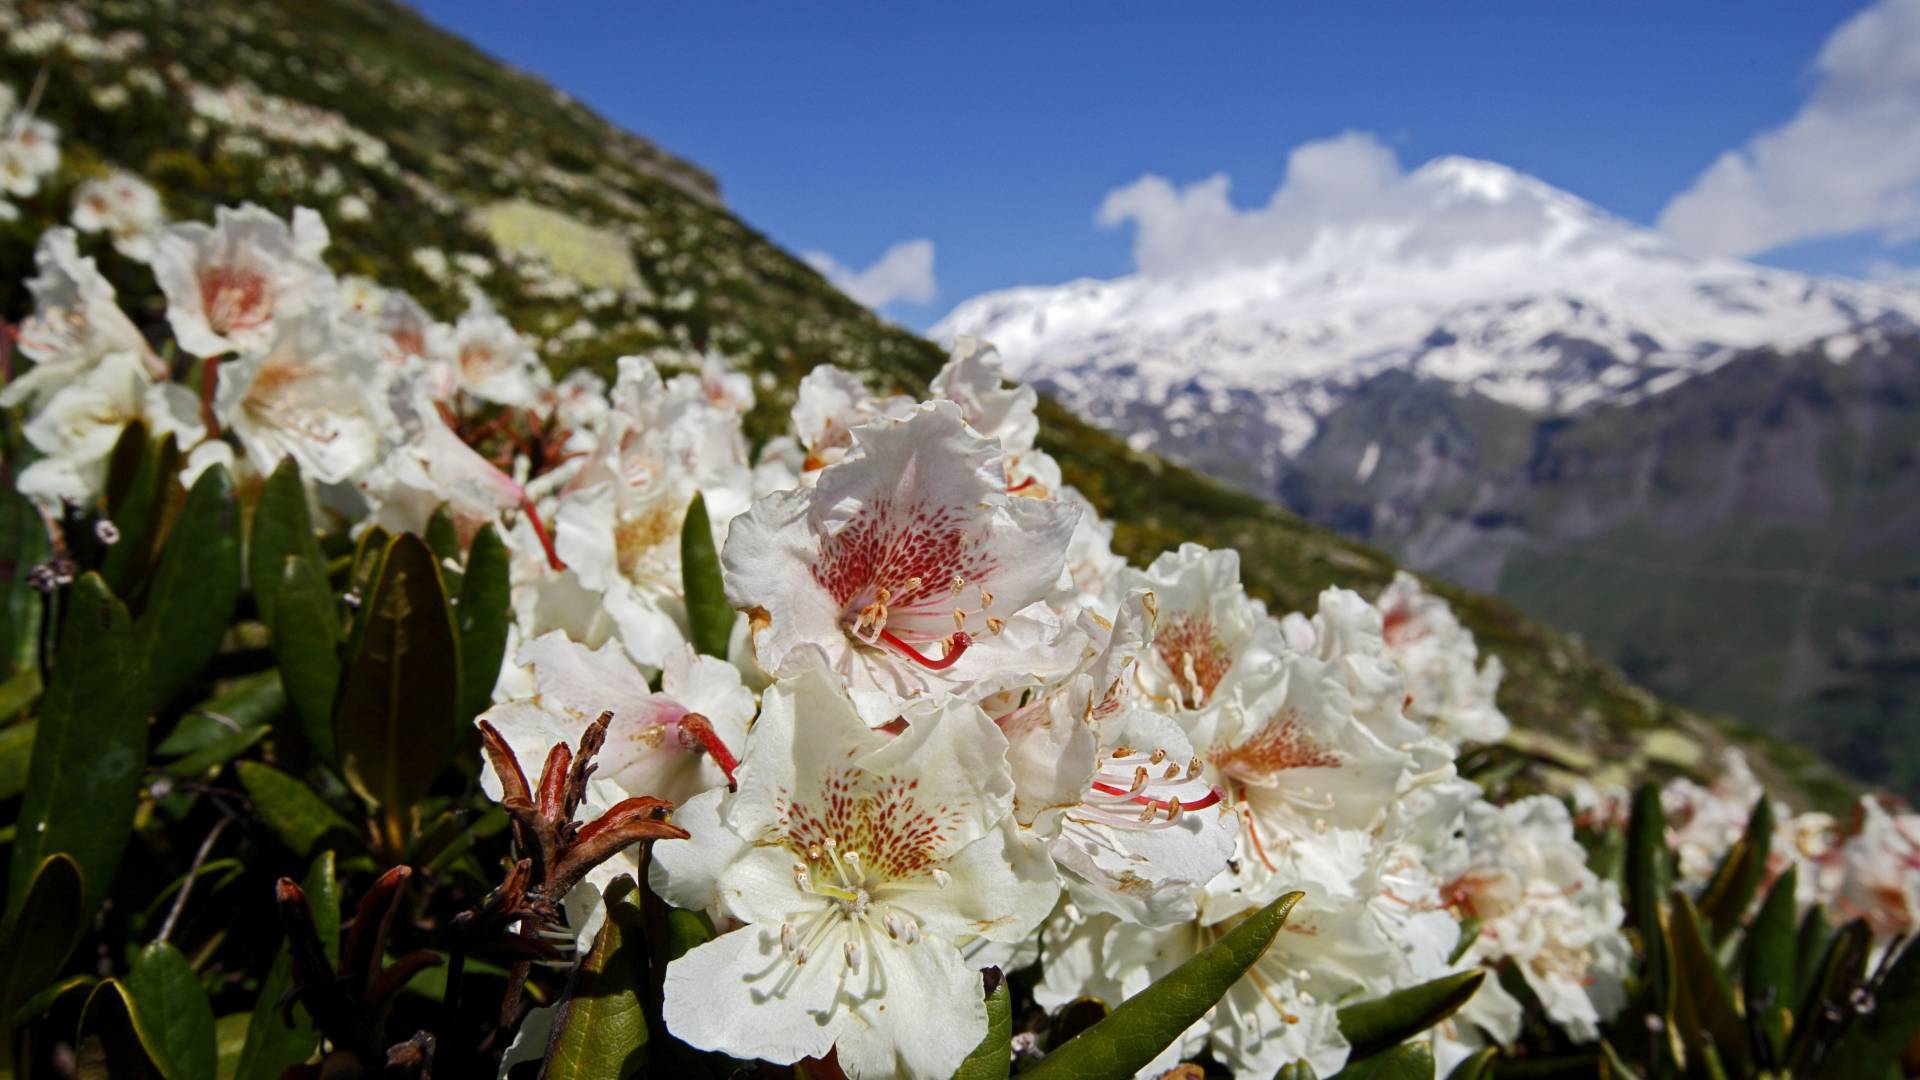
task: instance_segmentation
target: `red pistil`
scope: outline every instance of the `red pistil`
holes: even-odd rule
[[[730,786],[735,784],[734,774],[738,764],[737,759],[719,737],[708,719],[702,714],[689,712],[679,719],[678,728],[681,733],[691,737],[704,747],[724,773]]]
[[[966,632],[957,632],[950,638],[951,643],[944,656],[937,660],[929,658],[890,631],[883,629],[879,631],[879,637],[899,649],[914,661],[931,670],[943,670],[951,666],[971,646],[971,638]]]
[[[1016,494],[1036,484],[1037,478],[1033,476],[1029,476],[1019,483],[1008,487],[1008,494]]]
[[[558,556],[548,533],[536,510],[526,495],[522,493],[520,500],[520,507],[527,517],[545,553],[551,568],[556,572],[567,570],[566,566]]]
[[[1181,801],[1182,811],[1200,810],[1210,807],[1220,802],[1222,797],[1218,789],[1209,788],[1207,796],[1200,800],[1192,803]],[[1130,793],[1128,789],[1096,781],[1090,785],[1095,791],[1114,796],[1126,796]],[[1146,805],[1151,805],[1163,810],[1170,808],[1172,800],[1152,798],[1142,795],[1132,797],[1131,802]]]

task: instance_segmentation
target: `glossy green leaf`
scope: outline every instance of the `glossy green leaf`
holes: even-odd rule
[[[170,1072],[158,1056],[158,1041],[152,1032],[143,1030],[129,989],[117,979],[108,979],[98,984],[89,995],[81,1012],[75,1070],[79,1080],[188,1080],[176,1072]]]
[[[0,684],[0,723],[20,715],[37,700],[44,688],[37,667],[26,666]]]
[[[1253,913],[1191,959],[1118,1006],[1104,1020],[1049,1053],[1036,1067],[1021,1074],[1034,1080],[1065,1080],[1069,1078],[1102,1078],[1131,1075],[1141,1069],[1213,1006],[1266,951],[1302,894],[1294,891]]]
[[[290,557],[306,560],[324,573],[326,562],[314,530],[307,494],[297,462],[290,456],[283,459],[266,482],[254,511],[248,554],[249,582],[259,616],[269,627],[275,626],[275,607],[286,561]],[[330,626],[334,613],[330,608],[326,613]]]
[[[988,1029],[985,1037],[963,1061],[954,1075],[954,1080],[1005,1080],[1010,1073],[1012,1027],[1010,990],[1003,978],[987,1000]]]
[[[130,837],[146,761],[147,735],[142,673],[128,613],[96,573],[83,575],[67,592],[66,611],[52,681],[42,701],[10,865],[8,904],[9,922],[25,896],[27,885],[48,854],[62,850],[74,858],[86,887],[83,905],[89,914],[106,893]]]
[[[244,1050],[246,1037],[251,1019],[251,1013],[231,1013],[217,1018],[215,1026],[216,1042],[216,1077],[220,1080],[233,1080],[237,1072],[240,1057]]]
[[[1486,1047],[1458,1063],[1448,1075],[1448,1080],[1490,1080],[1494,1075],[1494,1064],[1498,1056],[1498,1049],[1494,1047]]]
[[[19,795],[25,788],[37,725],[35,721],[22,721],[0,729],[0,801]]]
[[[156,758],[178,758],[223,740],[242,730],[267,724],[286,708],[286,699],[278,669],[268,669],[224,681],[213,695],[188,709],[165,739],[153,751]]]
[[[366,600],[361,619],[364,626],[355,655],[344,672],[334,723],[336,752],[349,785],[380,815],[382,844],[391,858],[405,849],[409,808],[425,793],[451,750],[460,689],[460,674],[453,618],[432,552],[421,538],[405,533],[390,542],[377,585]]]
[[[214,1075],[217,1054],[214,1011],[197,975],[179,950],[169,943],[156,941],[141,951],[135,959],[125,986],[132,997],[137,1027],[165,1077],[202,1078]]]
[[[1809,908],[1800,920],[1795,939],[1795,976],[1793,994],[1789,1004],[1803,1003],[1813,988],[1835,933],[1822,908],[1816,905]]]
[[[1742,838],[1728,850],[1700,899],[1699,910],[1715,942],[1725,941],[1745,917],[1764,878],[1774,830],[1774,814],[1771,797],[1762,795],[1752,810]]]
[[[0,672],[10,675],[36,667],[40,633],[45,605],[41,594],[26,583],[30,572],[50,558],[50,541],[45,521],[29,499],[10,488],[0,493]]]
[[[158,531],[178,474],[178,451],[173,435],[151,443],[144,423],[136,422],[125,428],[110,460],[110,481],[114,470],[129,461],[131,469],[120,491],[110,482],[105,514],[118,533],[118,540],[106,550],[100,565],[103,578],[119,595],[134,596],[137,587],[148,575],[158,540]]]
[[[1669,879],[1669,859],[1659,787],[1649,781],[1635,792],[1629,823],[1625,873],[1628,926],[1636,932],[1643,955],[1643,970],[1647,985],[1653,989],[1655,1011],[1666,1012],[1665,989],[1668,982],[1662,923],[1662,901],[1667,892]]]
[[[1600,1043],[1601,1056],[1599,1064],[1601,1080],[1641,1080],[1640,1073],[1628,1065],[1609,1041],[1602,1039]]]
[[[510,556],[492,524],[478,531],[470,548],[465,571],[461,581],[457,613],[462,679],[461,700],[457,722],[464,737],[471,738],[471,720],[490,705],[492,692],[500,672],[508,638],[511,595],[509,575]]]
[[[1338,1013],[1340,1031],[1347,1038],[1355,1058],[1363,1058],[1400,1043],[1445,1020],[1472,998],[1486,979],[1485,969],[1473,968],[1394,992],[1377,999],[1355,1003],[1341,1008]]]
[[[320,1037],[304,1007],[291,1010],[295,1022],[289,1027],[278,1006],[281,998],[293,987],[291,952],[283,944],[266,978],[262,981],[236,1069],[235,1080],[277,1080],[287,1067],[306,1061],[317,1047]],[[315,930],[330,961],[338,963],[340,904],[334,853],[325,850],[314,859],[301,886],[314,917]]]
[[[236,758],[265,738],[271,731],[270,726],[260,725],[239,730],[230,734],[222,739],[166,764],[164,771],[169,775],[182,778],[191,778],[200,776]]]
[[[1787,1037],[1791,1027],[1795,976],[1795,897],[1798,868],[1789,867],[1774,884],[1745,935],[1742,971],[1743,1004],[1748,1023],[1774,1063],[1784,1060]]]
[[[644,1069],[647,1058],[648,1028],[639,990],[649,979],[641,916],[632,879],[623,877],[607,891],[607,917],[556,1010],[544,1077],[548,1080],[609,1080],[637,1075]]]
[[[446,564],[450,561],[456,565],[460,564],[461,548],[457,527],[448,504],[442,503],[429,518],[424,538],[445,574]],[[450,590],[454,587],[450,581]]]
[[[1424,1042],[1402,1044],[1357,1061],[1352,1061],[1342,1070],[1334,1076],[1333,1080],[1433,1080],[1435,1067],[1430,1047]]]
[[[197,677],[220,646],[241,592],[242,580],[239,509],[226,468],[217,465],[204,471],[194,484],[167,537],[134,630],[147,676],[146,710],[151,711],[166,703]]]
[[[702,495],[696,495],[688,508],[681,534],[682,573],[692,642],[700,653],[725,659],[736,614],[725,595],[719,558],[713,542],[712,528]]]
[[[1281,1067],[1275,1075],[1274,1080],[1318,1080],[1318,1074],[1309,1063],[1302,1061],[1296,1061]]]
[[[57,852],[44,860],[32,879],[20,906],[20,916],[0,946],[0,1018],[8,1017],[57,977],[86,928],[87,914],[83,905],[84,887],[80,870],[69,856]]]
[[[1920,1038],[1920,950],[1909,942],[1871,993],[1873,1008],[1860,1015],[1822,1066],[1826,1074],[1838,1077],[1874,1077],[1898,1073],[1904,1051]]]
[[[1687,895],[1677,890],[1670,893],[1666,923],[1666,944],[1674,975],[1672,983],[1676,994],[1669,1012],[1690,1064],[1705,1062],[1708,1050],[1736,1076],[1748,1074],[1747,1030],[1735,1005],[1731,989],[1708,944],[1702,920]]]
[[[235,769],[250,798],[253,810],[295,855],[306,859],[324,847],[358,849],[363,845],[351,825],[302,781],[260,761],[241,761]]]
[[[335,761],[334,713],[342,669],[338,646],[334,594],[317,562],[290,557],[283,563],[276,604],[277,622],[271,631],[271,645],[280,670],[285,693],[309,746],[322,761]]]
[[[1804,1070],[1819,1036],[1831,1037],[1832,1029],[1828,1017],[1830,1011],[1841,1016],[1850,1016],[1852,991],[1864,982],[1873,943],[1873,932],[1863,919],[1853,919],[1833,934],[1808,980],[1805,993],[1795,1013],[1796,1025],[1790,1040],[1788,1067]]]

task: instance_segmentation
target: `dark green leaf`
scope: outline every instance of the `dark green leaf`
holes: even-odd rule
[[[1629,925],[1637,934],[1643,957],[1645,981],[1654,991],[1654,1011],[1666,1012],[1667,959],[1664,954],[1661,907],[1668,888],[1669,873],[1664,814],[1660,802],[1660,789],[1655,783],[1647,782],[1636,791],[1631,811],[1626,863],[1626,895]]]
[[[1822,1068],[1830,1076],[1867,1078],[1898,1073],[1904,1051],[1920,1037],[1920,949],[1909,943],[1888,969],[1878,985],[1871,991],[1872,1006],[1852,1025]]]
[[[1494,1074],[1494,1063],[1498,1054],[1497,1047],[1486,1047],[1458,1063],[1448,1076],[1448,1080],[1489,1080]]]
[[[954,1075],[954,1080],[1004,1080],[1010,1073],[1012,1028],[1010,991],[1003,978],[987,1000],[988,1030],[983,1040],[963,1061]]]
[[[714,546],[712,529],[703,496],[696,494],[688,509],[681,535],[683,582],[692,642],[700,653],[725,659],[736,614],[725,595],[719,558]]]
[[[290,456],[283,459],[266,482],[254,512],[249,547],[249,579],[257,611],[269,628],[275,626],[275,606],[286,560],[292,556],[309,562],[324,575],[325,561],[313,527],[306,490],[297,462]],[[326,613],[331,628],[334,613],[330,607]]]
[[[158,1041],[151,1032],[143,1030],[128,989],[119,980],[109,979],[96,986],[88,997],[81,1013],[75,1071],[80,1080],[182,1080],[178,1073],[169,1073],[157,1056]]]
[[[1809,908],[1800,921],[1795,940],[1795,980],[1791,1004],[1803,1003],[1814,987],[1834,936],[1834,929],[1827,919],[1822,907],[1816,905]]]
[[[1701,897],[1699,910],[1711,932],[1713,942],[1724,941],[1742,921],[1764,879],[1768,856],[1772,849],[1774,818],[1771,798],[1763,794],[1752,810],[1742,839],[1729,849]]]
[[[1361,1060],[1351,1062],[1332,1080],[1432,1080],[1435,1068],[1430,1047],[1423,1042],[1398,1045]]]
[[[1275,1075],[1274,1080],[1318,1080],[1318,1075],[1311,1065],[1303,1061],[1297,1061],[1281,1067]]]
[[[148,684],[144,705],[150,711],[166,703],[200,673],[218,649],[238,600],[242,583],[239,512],[230,477],[224,467],[216,465],[199,475],[170,531],[135,629]]]
[[[1036,1080],[1128,1076],[1144,1067],[1214,1005],[1266,951],[1302,894],[1294,891],[1252,914],[1188,961],[1127,1000],[1087,1031],[1057,1048],[1032,1069],[1021,1075]]]
[[[29,499],[10,488],[0,494],[0,672],[11,675],[37,667],[40,631],[45,606],[41,594],[26,583],[30,571],[50,558],[50,541],[45,521]]]
[[[7,1017],[56,978],[86,928],[86,910],[83,905],[84,887],[80,870],[71,858],[59,852],[45,859],[31,881],[20,906],[20,917],[0,946],[0,1018]]]
[[[35,721],[22,721],[0,729],[0,801],[19,795],[25,788],[37,725]]]
[[[283,945],[259,990],[234,1080],[277,1080],[286,1068],[307,1060],[319,1043],[319,1035],[303,1007],[293,1010],[294,1024],[290,1027],[280,1014],[279,1000],[293,985],[291,953]],[[340,920],[340,897],[335,874],[335,858],[330,850],[316,856],[302,885],[319,938],[330,962],[337,963]]]
[[[300,780],[261,762],[242,761],[235,768],[251,799],[253,810],[295,855],[307,859],[323,847],[360,848],[362,844],[351,825]]]
[[[197,777],[237,757],[270,734],[270,726],[262,725],[239,730],[218,741],[167,764],[164,769],[167,774],[183,778]]]
[[[464,737],[471,738],[471,720],[490,705],[493,688],[499,677],[507,641],[510,610],[509,554],[492,525],[484,526],[473,539],[461,585],[457,611],[462,679],[461,703],[457,719]]]
[[[1747,1031],[1734,1004],[1731,989],[1706,940],[1702,923],[1689,897],[1675,889],[1669,896],[1666,943],[1675,975],[1672,984],[1677,994],[1669,1012],[1690,1063],[1704,1062],[1709,1049],[1735,1076],[1748,1074]]]
[[[1621,1057],[1618,1051],[1606,1039],[1600,1041],[1601,1057],[1601,1080],[1641,1080],[1640,1074],[1628,1065]]]
[[[197,975],[177,948],[166,942],[151,943],[136,956],[126,987],[133,1000],[136,1024],[164,1076],[198,1079],[214,1075],[217,1054],[214,1011]]]
[[[1790,1038],[1789,1067],[1804,1072],[1813,1048],[1833,1035],[1837,1023],[1829,1020],[1829,1013],[1842,1018],[1851,1016],[1850,1000],[1853,991],[1863,983],[1873,943],[1873,931],[1863,919],[1854,919],[1843,926],[1832,937],[1812,975],[1795,1015],[1795,1026]]]
[[[277,598],[277,624],[271,630],[271,645],[278,663],[287,698],[310,747],[321,760],[331,763],[335,760],[334,709],[342,673],[334,617],[336,600],[322,570],[316,563],[300,558],[287,558],[284,563]]]
[[[1485,969],[1474,968],[1400,990],[1380,998],[1345,1006],[1338,1011],[1339,1026],[1349,1043],[1356,1058],[1363,1058],[1405,1041],[1446,1019],[1472,998],[1486,979]]]
[[[125,428],[110,460],[110,473],[124,461],[132,463],[122,491],[109,484],[106,512],[119,535],[117,542],[107,549],[101,563],[101,575],[118,594],[131,597],[139,583],[146,579],[158,541],[158,532],[178,471],[177,445],[171,433],[158,443],[151,442],[145,425],[137,421]]]
[[[649,978],[641,916],[632,878],[622,878],[607,892],[605,921],[557,1007],[547,1061],[542,1076],[547,1080],[609,1080],[637,1075],[644,1067],[647,1059],[648,1029],[639,990]]]
[[[1794,999],[1795,963],[1794,917],[1797,868],[1789,867],[1773,886],[1746,934],[1742,971],[1744,1007],[1749,1025],[1773,1062],[1783,1062]]]
[[[361,616],[364,629],[357,651],[344,674],[334,726],[336,750],[348,784],[381,815],[382,845],[396,859],[406,845],[408,809],[425,793],[451,749],[460,689],[458,654],[452,616],[432,552],[419,537],[404,533],[390,542],[377,585],[366,600]]]
[[[89,914],[105,895],[130,837],[146,760],[147,724],[142,702],[143,679],[128,613],[97,574],[88,573],[68,590],[65,619],[51,684],[42,701],[10,867],[8,921],[25,897],[27,884],[47,855],[60,850],[74,857],[86,889],[83,905]]]
[[[430,517],[426,529],[425,540],[445,574],[447,561],[451,561],[457,566],[460,562],[461,548],[456,524],[447,504],[442,503]],[[450,581],[449,588],[453,590],[457,587]]]
[[[1481,929],[1481,921],[1478,917],[1468,916],[1460,921],[1459,936],[1454,947],[1449,956],[1448,965],[1458,964],[1461,958],[1470,950],[1477,939]]]
[[[205,748],[246,729],[267,724],[286,707],[286,698],[278,669],[270,669],[236,678],[227,683],[213,696],[191,708],[170,733],[153,751],[158,758],[176,758]]]

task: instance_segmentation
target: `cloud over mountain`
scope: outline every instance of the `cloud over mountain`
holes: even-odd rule
[[[806,262],[854,300],[870,308],[877,310],[895,302],[922,304],[933,300],[937,290],[934,272],[935,250],[932,240],[914,239],[894,244],[866,269],[857,271],[841,264],[828,254],[821,252],[807,252],[803,256]]]
[[[1920,76],[1920,0],[1882,0],[1841,25],[1826,41],[1814,64],[1814,87],[1802,110],[1779,128],[1756,135],[1740,148],[1723,153],[1687,190],[1674,198],[1661,215],[1659,225],[1682,242],[1704,250],[1747,255],[1814,238],[1867,233],[1897,244],[1920,236]]]

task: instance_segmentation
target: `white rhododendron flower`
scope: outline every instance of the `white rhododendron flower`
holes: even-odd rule
[[[450,388],[490,403],[521,407],[533,405],[547,377],[537,355],[480,292],[471,293],[469,307],[452,328],[445,348]]]
[[[1407,712],[1450,743],[1496,742],[1505,736],[1511,725],[1495,704],[1495,694],[1503,672],[1497,656],[1479,663],[1477,645],[1443,599],[1425,591],[1418,579],[1402,570],[1376,601],[1383,618],[1383,634],[1390,657],[1404,670],[1407,683]]]
[[[1019,646],[1044,633],[1045,598],[1057,581],[1078,511],[1061,503],[1008,496],[999,446],[970,430],[953,404],[934,401],[904,420],[882,421],[855,429],[852,454],[822,472],[814,487],[769,494],[733,523],[723,553],[729,599],[754,613],[756,659],[768,671],[782,675],[812,668],[831,672],[870,724],[886,723],[911,698],[937,690],[1022,680]]]
[[[13,406],[40,401],[113,355],[126,354],[148,375],[157,379],[166,373],[137,328],[119,306],[113,286],[100,274],[93,258],[80,256],[73,231],[55,227],[42,235],[34,253],[39,273],[26,284],[36,304],[19,329],[18,351],[35,362],[31,370],[12,379],[0,393],[0,405]]]
[[[1663,787],[1660,797],[1669,832],[1669,841],[1678,855],[1678,881],[1695,891],[1708,883],[1722,855],[1745,831],[1749,815],[1765,792],[1742,754],[1731,747],[1721,757],[1711,785],[1702,785],[1682,777]]]
[[[883,418],[903,419],[915,409],[916,401],[902,395],[882,397],[871,394],[859,378],[832,365],[817,365],[800,380],[791,414],[794,439],[803,456],[800,471],[809,475],[840,460],[852,448],[852,429]]]
[[[157,239],[151,262],[155,277],[167,300],[169,321],[182,349],[195,356],[208,357],[268,347],[280,323],[308,311],[327,312],[333,304],[334,278],[319,258],[330,240],[324,222],[312,209],[296,208],[290,223],[255,205],[219,207],[212,227],[194,221],[168,226]]]
[[[136,175],[122,170],[106,176],[84,182],[76,189],[71,220],[73,227],[84,233],[103,232],[111,238],[114,248],[123,255],[141,262],[149,261],[154,253],[158,236],[166,221],[159,193]]]
[[[908,711],[906,731],[896,737],[869,730],[829,681],[816,671],[771,688],[747,741],[737,792],[721,797],[713,815],[682,815],[692,839],[658,843],[654,862],[667,895],[678,903],[707,891],[743,926],[694,949],[667,968],[665,1019],[671,1031],[691,1045],[785,1064],[833,1051],[850,1077],[948,1077],[987,1032],[981,974],[962,960],[958,946],[971,938],[1013,942],[1035,931],[1060,890],[1044,852],[1020,839],[1009,821],[1012,784],[999,731],[977,706],[953,699],[921,702]],[[728,846],[732,851],[707,887],[699,861]]]
[[[153,382],[141,360],[133,352],[113,352],[45,398],[23,431],[28,443],[43,456],[24,469],[17,478],[18,491],[45,502],[82,501],[98,495],[104,483],[108,459],[126,425],[137,420],[146,422],[150,435],[158,439],[172,433],[181,447],[193,447],[203,436],[197,401],[189,391],[177,384]]]
[[[376,462],[382,443],[382,426],[372,395],[377,364],[368,340],[316,310],[274,318],[275,335],[261,348],[219,365],[215,414],[221,425],[235,434],[257,471],[268,473],[286,456],[297,460],[305,477],[327,484],[351,479]]]
[[[676,390],[662,382],[652,363],[630,356],[621,360],[612,404],[592,453],[583,461],[560,496],[554,516],[557,555],[586,588],[599,592],[629,654],[639,663],[658,668],[668,654],[687,641],[681,567],[681,529],[695,494],[703,495],[718,539],[725,536],[725,524],[746,506],[752,490],[739,414],[713,405],[696,387]]]
[[[1155,597],[1159,614],[1152,647],[1135,670],[1143,693],[1150,700],[1178,714],[1210,714],[1214,705],[1233,696],[1242,686],[1276,670],[1283,645],[1279,629],[1260,602],[1247,596],[1241,585],[1237,551],[1210,551],[1196,544],[1183,544],[1177,551],[1163,554],[1144,572],[1127,568],[1119,575],[1122,590],[1148,589]],[[1210,741],[1211,731],[1201,731],[1199,736]]]
[[[730,781],[754,711],[754,699],[731,664],[683,648],[667,659],[661,691],[652,691],[643,673],[613,645],[594,649],[551,632],[520,646],[515,660],[531,670],[534,691],[531,698],[499,704],[484,715],[523,760],[538,760],[550,745],[573,737],[603,712],[612,712],[605,743],[597,758],[596,780],[616,786],[628,795],[650,795],[679,803]]]
[[[1040,427],[1036,411],[1038,396],[1033,387],[1004,385],[1004,364],[992,346],[965,335],[956,342],[952,356],[930,384],[931,397],[956,402],[969,425],[982,434],[1000,441],[1004,453],[1009,492],[1037,497],[1051,496],[1061,488],[1059,468],[1048,456],[1034,448]]]
[[[15,197],[28,197],[37,194],[44,179],[58,169],[60,161],[59,132],[53,125],[43,120],[23,114],[6,115],[9,109],[0,113],[0,190]]]
[[[1576,1042],[1597,1039],[1599,1022],[1615,1015],[1626,1003],[1625,981],[1630,971],[1632,949],[1620,928],[1625,912],[1616,884],[1599,879],[1587,866],[1585,851],[1574,836],[1572,818],[1562,801],[1537,795],[1500,807],[1481,801],[1468,808],[1465,823],[1471,855],[1466,870],[1446,886],[1447,900],[1462,917],[1477,920],[1479,931],[1460,962],[1495,967],[1512,963],[1550,1015]],[[1443,1054],[1448,1069],[1479,1043],[1478,1031],[1507,1044],[1519,1034],[1523,1007],[1491,977],[1449,1029],[1452,1043]]]
[[[1881,942],[1900,936],[1910,936],[1920,930],[1920,814],[1910,812],[1892,813],[1873,798],[1863,798],[1859,804],[1859,827],[1844,844],[1839,855],[1843,875],[1834,905],[1843,917],[1864,919]]]

